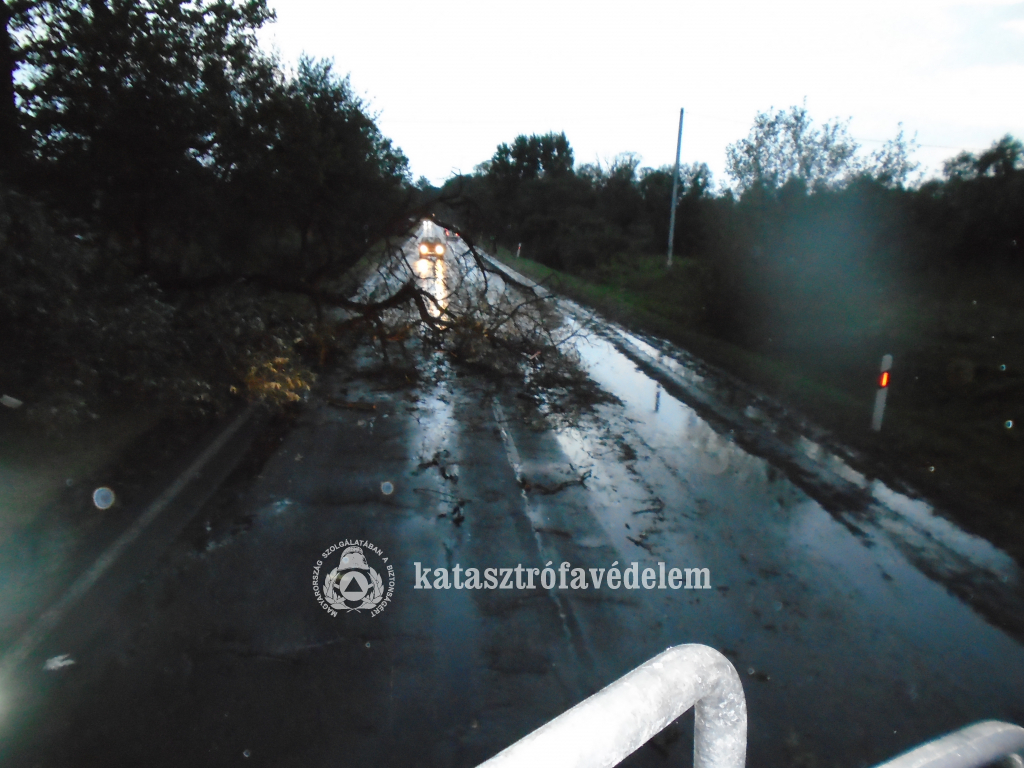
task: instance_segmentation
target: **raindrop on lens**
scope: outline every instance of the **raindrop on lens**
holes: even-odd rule
[[[109,509],[115,503],[115,495],[113,491],[106,487],[100,487],[95,490],[92,497],[94,504],[98,509],[103,510]]]
[[[380,484],[381,492],[385,495],[391,495],[394,491],[394,485],[390,481],[386,481]]]

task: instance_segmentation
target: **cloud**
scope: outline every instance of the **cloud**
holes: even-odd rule
[[[653,167],[673,162],[679,107],[688,109],[683,142],[683,162],[706,161],[721,179],[725,146],[746,134],[757,111],[801,103],[805,96],[816,120],[853,116],[853,134],[885,139],[894,135],[898,121],[928,144],[984,146],[1007,132],[1024,134],[1024,102],[1010,95],[1022,89],[1024,3],[995,0],[867,0],[854,4],[732,0],[711,3],[667,3],[660,0],[557,2],[525,0],[513,5],[452,0],[339,3],[335,0],[276,0],[279,22],[263,38],[276,40],[285,58],[294,60],[301,51],[335,58],[338,71],[351,73],[355,89],[369,96],[381,114],[381,127],[409,155],[414,173],[440,182],[456,167],[468,171],[492,154],[496,145],[518,134],[564,130],[582,162],[635,150]]]

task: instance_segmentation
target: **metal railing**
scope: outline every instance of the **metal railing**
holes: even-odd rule
[[[605,768],[618,764],[694,705],[695,709],[694,746],[694,768],[741,768],[745,765],[747,720],[745,699],[740,678],[731,663],[719,652],[705,645],[691,644],[670,648],[528,735],[484,763],[477,768]],[[1024,749],[1024,728],[997,721],[983,721],[924,744],[874,768],[982,768],[1004,757],[1015,761],[1004,765],[1024,766],[1017,754]]]
[[[1014,725],[996,721],[983,721],[927,743],[876,767],[881,768],[980,768],[1002,758],[1008,757],[1024,749],[1024,728]]]
[[[694,768],[743,768],[745,763],[747,720],[745,699],[740,679],[734,667],[721,653],[707,646],[692,644],[670,648],[546,724],[482,764],[479,768],[597,768],[617,765],[691,707],[695,706]]]

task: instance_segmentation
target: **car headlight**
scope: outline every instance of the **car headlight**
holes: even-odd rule
[[[438,255],[442,255],[444,252],[444,246],[441,244],[439,244],[435,246],[435,253]]]
[[[420,244],[419,249],[419,251],[421,255],[425,255],[429,253],[429,249],[427,245],[425,244]]]

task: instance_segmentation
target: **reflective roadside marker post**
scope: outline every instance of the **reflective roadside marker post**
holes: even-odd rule
[[[894,357],[890,354],[885,354],[882,359],[879,378],[872,421],[872,428],[875,432],[881,430],[888,389],[890,380],[890,372]]]

